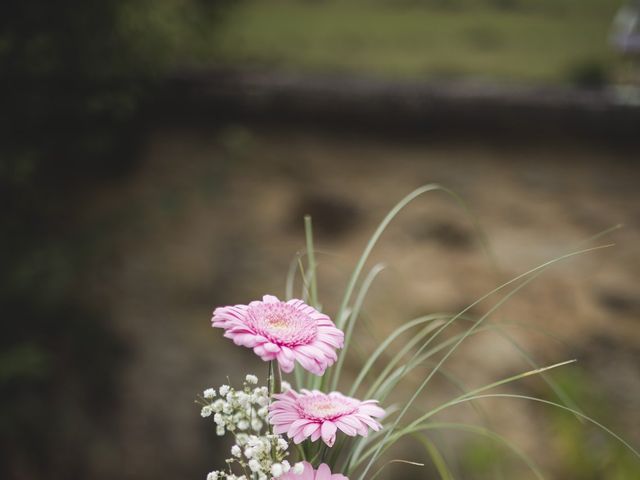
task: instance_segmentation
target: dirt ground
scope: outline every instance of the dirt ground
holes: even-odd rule
[[[264,378],[267,367],[246,350],[237,348],[210,327],[209,317],[214,306],[247,302],[268,293],[284,296],[285,277],[292,257],[304,247],[302,215],[309,212],[314,217],[319,253],[320,294],[326,312],[334,314],[347,278],[367,240],[387,211],[403,196],[422,184],[436,182],[460,194],[486,233],[498,261],[497,269],[483,252],[470,219],[449,196],[440,192],[423,195],[400,214],[375,248],[369,265],[382,261],[388,266],[373,286],[365,305],[364,317],[370,327],[357,333],[358,346],[365,354],[396,325],[424,313],[458,311],[500,283],[564,253],[585,247],[580,242],[618,223],[625,226],[587,246],[615,243],[611,248],[585,254],[554,266],[510,300],[491,320],[526,324],[532,328],[510,326],[507,331],[543,365],[577,357],[579,365],[567,367],[568,374],[588,378],[586,406],[600,398],[608,425],[638,446],[640,439],[638,399],[640,395],[640,210],[639,169],[632,153],[599,146],[503,145],[499,143],[384,139],[303,131],[239,127],[160,128],[149,135],[139,170],[124,183],[103,188],[86,207],[87,221],[110,224],[116,255],[103,261],[87,290],[110,310],[116,330],[128,341],[133,354],[123,377],[115,446],[96,451],[96,478],[200,478],[215,466],[221,453],[210,422],[200,418],[193,400],[202,389],[252,371]],[[495,413],[495,426],[557,475],[563,469],[553,424],[540,420],[545,407],[497,400],[486,405]],[[495,334],[472,337],[446,364],[471,388],[530,368],[510,344]],[[422,396],[425,407],[452,396],[445,382],[437,382]],[[443,418],[474,422],[473,411],[460,409]],[[555,397],[533,381],[517,391]],[[466,437],[454,437],[447,457],[452,463],[461,462],[455,450]],[[474,315],[488,311],[495,299],[473,308]],[[349,365],[353,373],[361,360],[354,354]],[[588,442],[591,428],[584,426],[580,438]]]

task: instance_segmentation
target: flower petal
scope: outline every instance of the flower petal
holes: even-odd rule
[[[322,463],[318,468],[316,474],[315,480],[331,480],[331,472],[328,466],[329,465]]]
[[[322,423],[321,431],[321,435],[324,442],[330,447],[332,447],[334,443],[336,438],[336,434],[337,426],[331,421],[326,421]]]

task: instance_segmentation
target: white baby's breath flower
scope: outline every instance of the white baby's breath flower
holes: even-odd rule
[[[271,467],[271,474],[272,474],[274,478],[278,478],[284,474],[282,465],[278,463],[274,463]]]
[[[291,390],[291,385],[290,383],[286,381],[282,381],[281,384],[282,393],[283,392],[287,392],[285,391]]]
[[[253,447],[254,451],[254,452],[258,453],[258,454],[263,452],[265,450],[262,442],[258,441],[256,442],[255,443]]]
[[[260,421],[256,419],[253,419],[251,423],[251,428],[256,431],[260,431],[262,429],[263,425],[264,424]]]
[[[236,439],[231,449],[231,456],[225,460],[230,471],[214,471],[207,476],[207,480],[247,480],[247,476],[252,480],[269,480],[278,479],[294,468],[285,459],[288,455],[289,443],[280,435],[264,430],[267,423],[270,395],[267,387],[251,387],[257,383],[256,375],[247,375],[242,391],[237,391],[228,385],[223,385],[215,390],[211,388],[204,391],[205,398],[209,398],[209,404],[203,406],[201,412],[203,416],[212,416],[216,427],[216,434],[220,436],[231,431]],[[231,473],[234,466],[241,467],[246,474],[241,476]]]
[[[255,459],[251,459],[248,463],[248,465],[251,471],[255,473],[261,471],[262,468],[259,462]]]
[[[304,465],[302,462],[298,462],[293,466],[292,470],[294,474],[299,475],[303,473],[304,469]]]
[[[288,446],[289,446],[287,441],[282,438],[279,438],[277,441],[277,447],[278,449],[283,451],[287,450]]]
[[[248,408],[249,405],[251,401],[251,396],[243,392],[237,392],[235,400],[244,408]]]

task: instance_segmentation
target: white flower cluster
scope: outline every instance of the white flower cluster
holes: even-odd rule
[[[237,391],[228,385],[223,385],[218,389],[217,396],[215,389],[211,388],[204,391],[201,412],[201,417],[208,417],[212,415],[217,427],[216,431],[217,435],[222,436],[228,431],[233,433],[251,431],[259,433],[265,424],[268,412],[269,396],[267,387],[251,387],[259,381],[255,375],[247,375],[242,390]]]
[[[223,435],[228,431],[234,435],[235,443],[231,449],[231,457],[226,460],[229,471],[212,471],[207,476],[207,480],[266,480],[280,477],[291,470],[296,473],[301,473],[303,469],[302,463],[297,463],[292,467],[286,459],[289,445],[282,436],[262,431],[267,422],[269,395],[267,387],[251,387],[259,382],[255,375],[247,375],[242,390],[237,391],[226,384],[219,387],[217,393],[212,387],[203,392],[201,416],[206,417],[213,415],[217,435]],[[236,463],[244,474],[238,475],[232,473],[231,466]],[[286,388],[291,388],[287,383]]]
[[[236,437],[236,442],[231,449],[232,457],[226,460],[228,465],[237,464],[245,474],[239,476],[221,471],[209,473],[212,479],[242,480],[248,479],[265,480],[272,478],[278,478],[292,469],[301,472],[302,464],[291,466],[287,459],[289,446],[282,436],[274,434],[252,435],[240,432]]]

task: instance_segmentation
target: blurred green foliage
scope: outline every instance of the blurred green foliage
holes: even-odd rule
[[[99,178],[122,171],[130,160],[125,154],[136,138],[132,123],[140,113],[142,101],[153,98],[154,87],[166,70],[180,62],[189,63],[189,57],[177,58],[184,51],[197,51],[198,38],[208,44],[222,2],[214,0],[177,1],[123,0],[106,2],[97,0],[48,2],[40,1],[2,3],[0,7],[0,94],[4,112],[0,120],[0,136],[4,153],[0,167],[1,180],[21,185],[32,177],[47,176],[46,183],[51,183],[51,176],[69,179]]]
[[[575,65],[587,59],[600,70],[608,71],[615,67],[615,56],[607,41],[614,13],[624,0],[381,0],[274,0],[269,2],[249,0],[234,8],[219,33],[218,55],[229,64],[320,71],[364,72],[403,77],[436,77],[469,76],[544,82],[575,82],[592,81],[594,68],[587,72],[575,72]]]
[[[627,480],[638,477],[638,462],[626,448],[602,431],[580,422],[572,415],[554,409],[549,412],[550,423],[553,433],[549,447],[560,459],[560,476],[580,480]],[[620,425],[615,425],[616,416],[609,393],[596,383],[595,379],[591,377],[585,372],[577,370],[569,372],[560,372],[556,374],[559,384],[572,398],[577,399],[586,413],[617,433],[621,431]]]
[[[477,478],[490,478],[493,473],[496,466],[505,461],[508,452],[501,450],[490,444],[491,440],[472,440],[467,443],[462,453],[461,459],[464,469]]]
[[[610,76],[611,74],[605,66],[596,60],[583,60],[585,61],[578,62],[569,69],[568,75],[568,79],[575,85],[588,88],[600,88],[605,86],[610,83]]]
[[[548,442],[541,446],[537,451],[550,459],[549,464],[554,465],[553,469],[558,478],[570,478],[574,480],[629,480],[637,477],[638,469],[638,461],[626,447],[603,431],[589,423],[583,422],[567,411],[538,405],[531,405],[531,409],[543,409],[539,418],[548,430]],[[617,416],[612,409],[612,400],[607,392],[585,371],[575,368],[565,371],[559,370],[554,373],[554,380],[563,391],[578,402],[583,412],[618,433],[623,430],[615,421]],[[509,465],[513,468],[518,467],[524,472],[526,468],[506,449],[497,449],[487,440],[472,440],[466,444],[462,457],[462,466],[468,474],[478,478],[494,478],[494,468],[498,465]],[[542,392],[536,392],[535,396],[544,396]]]
[[[58,1],[32,0],[0,2],[0,231],[0,305],[4,316],[0,347],[0,478],[87,478],[92,447],[106,443],[113,428],[110,415],[117,400],[117,377],[127,357],[126,341],[113,332],[108,311],[88,299],[83,285],[96,262],[109,261],[110,240],[80,218],[87,192],[105,182],[112,181],[132,170],[147,105],[153,100],[164,71],[176,64],[178,53],[210,36],[224,1],[208,0],[113,0]]]

